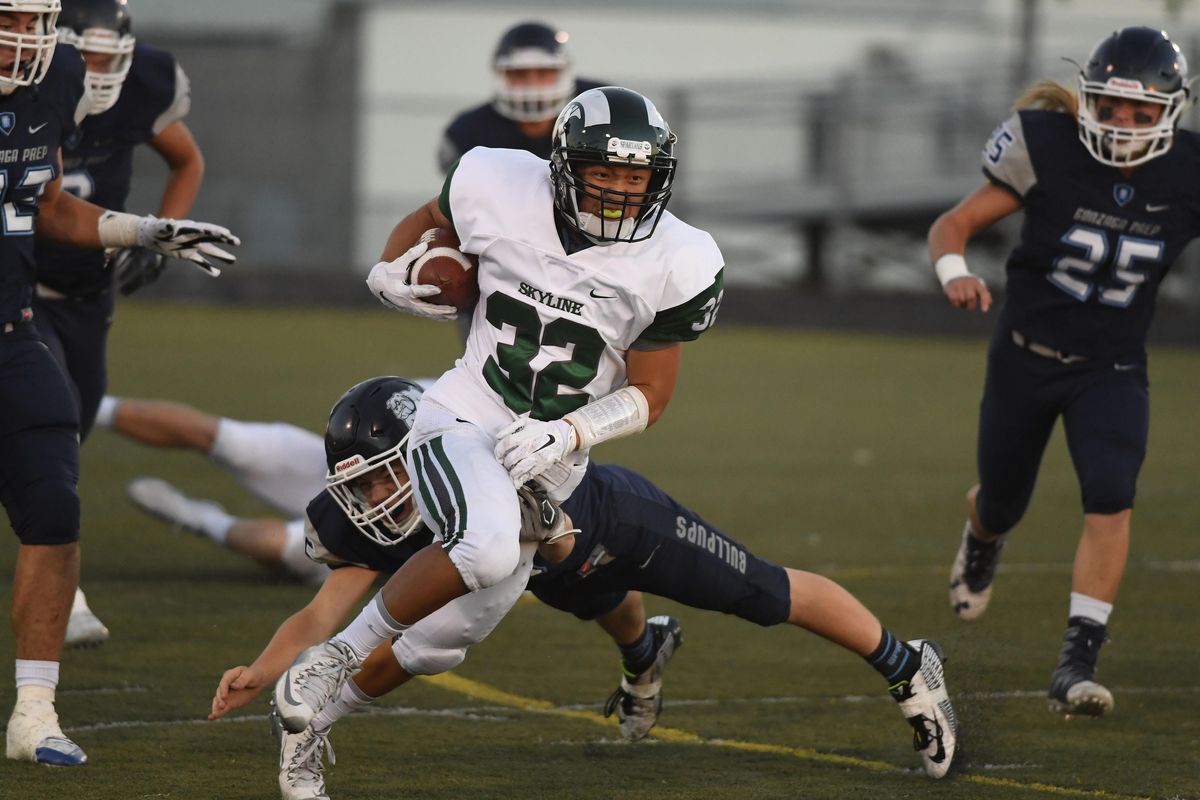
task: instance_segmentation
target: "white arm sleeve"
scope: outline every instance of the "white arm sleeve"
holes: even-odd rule
[[[567,414],[564,419],[575,428],[578,450],[586,450],[596,444],[640,432],[646,428],[649,420],[648,402],[641,390],[632,386],[626,386]]]

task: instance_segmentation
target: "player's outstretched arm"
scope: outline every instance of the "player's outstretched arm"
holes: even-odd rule
[[[252,701],[265,688],[271,686],[303,650],[326,639],[336,632],[345,617],[358,603],[371,586],[378,573],[361,567],[345,566],[331,572],[309,604],[282,623],[268,644],[251,665],[233,667],[224,672],[215,691],[208,719],[214,720]]]

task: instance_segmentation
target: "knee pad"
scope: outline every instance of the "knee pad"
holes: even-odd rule
[[[436,646],[424,641],[417,641],[415,637],[410,637],[406,634],[400,637],[393,645],[393,652],[398,662],[405,671],[413,675],[434,675],[449,671],[455,668],[465,660],[467,650],[466,646],[450,648]]]
[[[27,545],[50,545],[67,544],[79,540],[80,520],[80,501],[74,484],[64,480],[44,480],[23,488],[18,496],[7,508],[14,529],[21,543]]]
[[[470,590],[475,591],[493,586],[513,574],[521,562],[520,543],[517,536],[505,537],[494,535],[474,538],[469,536],[447,548],[447,553]]]

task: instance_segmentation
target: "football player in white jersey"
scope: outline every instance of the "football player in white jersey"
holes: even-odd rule
[[[679,368],[682,342],[695,339],[712,325],[721,299],[724,261],[713,239],[665,211],[675,177],[674,135],[649,99],[622,87],[604,87],[584,92],[566,105],[555,123],[550,163],[523,151],[474,148],[448,174],[441,194],[403,219],[392,231],[381,262],[368,275],[368,286],[386,305],[434,319],[452,319],[456,310],[423,301],[438,289],[408,284],[408,268],[427,248],[420,235],[430,228],[453,226],[466,252],[478,255],[480,293],[464,355],[428,391],[417,413],[408,447],[408,467],[421,517],[436,535],[435,546],[425,547],[400,568],[354,621],[331,639],[302,653],[276,686],[275,699],[284,726],[292,733],[303,731],[369,653],[457,597],[493,586],[531,568],[533,544],[519,540],[520,514],[516,488],[534,479],[561,501],[579,483],[592,445],[641,431],[658,418],[671,398]]]

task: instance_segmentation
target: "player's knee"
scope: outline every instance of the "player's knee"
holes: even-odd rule
[[[1110,482],[1090,485],[1085,488],[1083,496],[1083,511],[1088,514],[1095,514],[1112,515],[1131,509],[1134,502],[1135,488],[1132,483],[1116,482]]]
[[[520,562],[521,553],[518,537],[514,535],[505,537],[491,537],[488,546],[476,548],[461,555],[468,557],[456,558],[455,550],[450,551],[452,559],[463,574],[464,580],[471,589],[476,590],[493,586],[513,574]]]
[[[23,545],[53,545],[70,543],[79,540],[80,518],[80,502],[75,486],[67,480],[47,480],[32,484],[24,489],[18,502],[8,509],[14,530]]]
[[[414,646],[404,644],[404,636],[394,644],[394,653],[399,664],[408,673],[414,675],[434,675],[449,671],[455,668],[465,660],[467,647],[447,648],[424,644]]]

